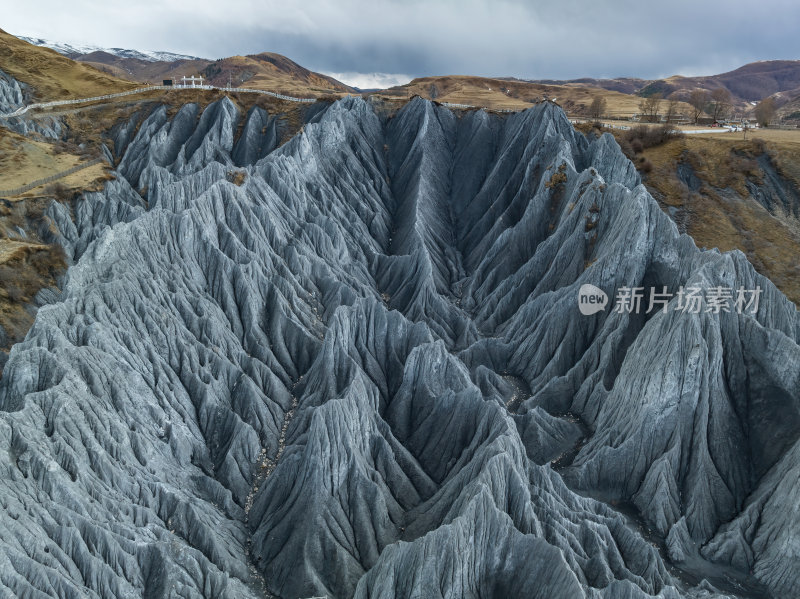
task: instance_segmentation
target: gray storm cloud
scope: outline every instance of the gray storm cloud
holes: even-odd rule
[[[770,0],[757,4],[729,1],[645,3],[628,0],[540,2],[468,0],[448,1],[345,0],[340,2],[306,0],[302,2],[233,0],[222,3],[143,0],[135,3],[74,0],[67,10],[61,1],[44,0],[16,5],[5,12],[3,28],[12,33],[74,43],[173,51],[212,58],[265,51],[277,51],[312,69],[333,73],[423,76],[437,74],[467,74],[529,78],[560,78],[616,76],[658,77],[673,74],[708,74],[729,70],[751,60],[798,57],[800,46],[794,24],[800,21],[800,6],[788,1]]]

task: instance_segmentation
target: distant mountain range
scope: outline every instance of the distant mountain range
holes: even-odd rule
[[[783,93],[800,92],[800,60],[770,60],[750,63],[728,72],[709,76],[687,77],[677,75],[662,79],[650,80],[635,78],[596,79],[586,78],[567,80],[524,80],[531,83],[555,85],[574,85],[596,87],[619,92],[644,96],[660,93],[666,97],[673,93],[687,93],[696,88],[710,90],[724,87],[730,91],[734,99],[745,102],[754,102],[775,94]]]
[[[99,71],[123,80],[159,84],[166,79],[178,80],[184,76],[202,76],[210,85],[221,86],[247,87],[302,96],[318,96],[333,94],[358,93],[357,89],[344,84],[329,76],[311,71],[280,54],[267,52],[245,56],[236,56],[214,60],[169,52],[146,51],[118,48],[105,48],[83,45],[74,45],[37,38],[30,38],[19,36],[19,40],[38,47],[49,48],[77,62],[92,66]]]
[[[759,101],[767,97],[773,97],[781,115],[800,114],[800,60],[776,60],[751,63],[726,73],[699,77],[674,76],[655,80],[627,77],[608,79],[584,78],[566,80],[544,79],[538,80],[509,77],[492,78],[471,76],[438,76],[417,78],[405,85],[392,88],[387,93],[410,96],[417,95],[442,102],[469,104],[494,108],[518,110],[543,99],[555,101],[571,114],[585,114],[594,98],[601,96],[607,101],[606,116],[626,118],[637,112],[642,98],[659,93],[665,98],[671,96],[686,103],[692,90],[701,89],[709,91],[725,87],[731,94],[732,102],[739,113],[746,113]],[[678,112],[690,112],[688,105],[681,103]]]
[[[72,59],[77,59],[97,52],[101,52],[125,59],[134,59],[149,62],[155,62],[160,61],[169,62],[181,60],[204,60],[199,57],[162,51],[145,51],[117,48],[109,48],[87,45],[75,45],[39,38],[16,36],[22,40],[37,46],[50,48]]]
[[[734,104],[746,111],[763,98],[773,96],[782,115],[800,114],[800,60],[771,60],[751,63],[722,74],[696,77],[673,76],[656,80],[631,77],[605,79],[583,78],[566,80],[546,79],[533,80],[510,77],[491,78],[467,76],[442,76],[418,78],[405,85],[383,90],[390,95],[419,96],[440,101],[518,110],[543,99],[557,100],[568,112],[579,114],[586,111],[593,98],[599,95],[606,98],[609,116],[627,117],[636,112],[641,98],[659,93],[665,97],[673,95],[685,101],[693,89],[713,90],[722,87],[730,91]],[[68,44],[39,38],[19,37],[28,43],[53,49],[63,55],[121,79],[138,82],[159,83],[165,79],[177,80],[184,76],[201,76],[212,85],[223,86],[229,84],[294,94],[317,96],[329,94],[337,95],[362,91],[326,75],[314,72],[279,54],[267,52],[244,56],[236,56],[214,60],[194,56],[161,51],[149,51]]]

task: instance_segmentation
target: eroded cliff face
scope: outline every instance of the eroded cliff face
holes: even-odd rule
[[[700,252],[657,206],[610,135],[589,142],[549,103],[513,115],[461,114],[417,98],[388,119],[357,97],[319,108],[301,133],[280,148],[264,111],[242,115],[225,99],[203,110],[188,104],[172,119],[158,109],[139,125],[117,128],[118,179],[79,202],[74,223],[58,203],[49,208],[59,239],[74,262],[59,300],[41,309],[25,342],[14,346],[0,384],[0,497],[6,517],[0,532],[0,582],[11,595],[59,596],[354,597],[641,597],[790,596],[800,595],[800,444],[800,324],[795,307],[737,253]],[[578,288],[591,283],[612,297],[622,287],[763,288],[758,313],[602,312],[587,317],[578,312]]]

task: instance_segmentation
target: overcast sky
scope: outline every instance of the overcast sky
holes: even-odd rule
[[[652,79],[673,74],[695,75],[720,73],[755,60],[800,58],[800,4],[793,0],[762,0],[757,2],[734,0],[679,0],[650,2],[646,0],[529,0],[302,0],[227,0],[215,3],[209,0],[69,0],[0,0],[3,29],[14,34],[45,38],[66,43],[150,50],[164,50],[210,58],[270,51],[284,54],[307,68],[336,75],[351,84],[369,88],[378,78],[381,86],[425,75],[466,74],[528,78],[559,78],[632,76]]]

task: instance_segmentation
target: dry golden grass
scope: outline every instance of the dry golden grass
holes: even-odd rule
[[[134,88],[137,84],[119,79],[87,65],[73,61],[48,48],[34,46],[0,30],[0,68],[20,81],[29,85],[36,101],[45,101],[89,97],[123,91]]]
[[[66,170],[76,165],[81,161],[81,157],[70,153],[57,153],[53,144],[39,141],[14,133],[4,128],[0,128],[0,189],[9,189],[19,187],[61,171]]]
[[[0,265],[5,264],[10,261],[14,260],[27,251],[33,249],[38,250],[46,248],[47,246],[41,244],[15,240],[4,239],[0,239]]]
[[[747,131],[747,139],[759,139],[781,145],[788,144],[793,144],[800,145],[800,129],[767,129],[752,129]],[[725,141],[734,140],[743,140],[744,136],[743,132],[738,132],[732,133],[722,130],[718,132],[698,134],[701,138],[717,139]],[[685,127],[688,129],[697,129],[698,126]]]
[[[109,167],[104,161],[66,176],[57,181],[68,190],[94,191],[101,187],[100,184],[112,178]]]
[[[89,161],[94,156],[83,156],[65,149],[66,144],[56,144],[37,140],[14,133],[4,128],[0,128],[0,190],[15,189],[69,169],[83,162]],[[108,178],[108,167],[102,163],[78,171],[58,180],[59,184],[66,190],[84,190],[93,186],[95,182]],[[46,184],[16,197],[28,197],[41,193]]]

